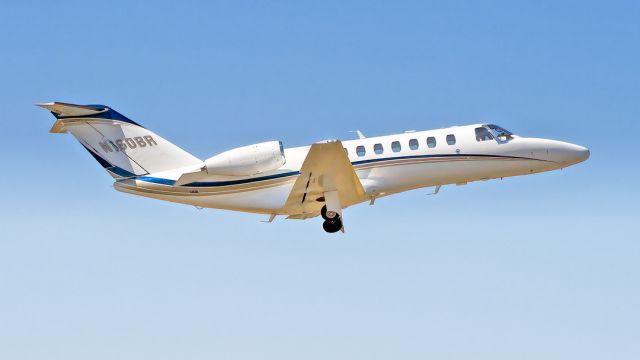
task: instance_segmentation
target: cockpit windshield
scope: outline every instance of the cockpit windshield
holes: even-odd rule
[[[513,138],[513,133],[499,126],[493,124],[484,125],[490,130],[490,131],[494,136],[496,138],[500,140],[505,141],[509,140]]]

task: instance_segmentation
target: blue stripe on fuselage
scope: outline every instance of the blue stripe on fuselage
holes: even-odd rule
[[[269,180],[274,179],[297,175],[301,173],[298,171],[292,171],[294,172],[289,172],[271,175],[266,176],[242,179],[234,180],[222,181],[200,182],[196,182],[183,185],[183,186],[188,187],[211,187],[224,186],[244,184],[259,181]],[[148,176],[142,176],[135,179],[137,180],[159,184],[165,185],[169,185],[173,186],[176,181],[168,179],[154,177]]]
[[[546,160],[521,157],[497,155],[465,154],[441,154],[437,155],[413,155],[393,157],[379,158],[370,159],[351,162],[352,165],[357,165],[396,160],[410,159],[431,158],[471,157],[502,158],[522,159],[529,160],[546,161]],[[299,171],[289,172],[259,177],[258,177],[224,181],[196,182],[183,185],[181,186],[190,187],[211,187],[235,185],[243,184],[292,176],[299,175]],[[175,180],[146,176],[142,176],[135,179],[142,181],[159,184],[172,186],[175,185]]]

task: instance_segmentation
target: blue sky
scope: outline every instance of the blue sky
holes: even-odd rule
[[[637,227],[640,210],[637,151],[640,105],[640,6],[637,1],[323,2],[45,2],[26,1],[4,4],[0,32],[0,107],[4,134],[0,143],[3,166],[0,199],[0,359],[391,359],[603,359],[636,359],[640,357],[640,247]],[[355,128],[372,135],[490,121],[521,135],[565,140],[590,147],[592,155],[588,162],[561,171],[442,189],[440,196],[428,197],[429,189],[418,190],[346,210],[346,236],[325,235],[317,220],[259,223],[264,217],[159,202],[114,192],[111,179],[71,137],[47,134],[54,118],[32,104],[50,101],[107,104],[202,158],[230,148],[276,138],[293,147],[328,138],[350,139]]]

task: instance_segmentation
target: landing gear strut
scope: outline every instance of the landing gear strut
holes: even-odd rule
[[[328,211],[326,205],[324,205],[321,210],[320,216],[325,220],[340,216],[337,212],[333,211]]]

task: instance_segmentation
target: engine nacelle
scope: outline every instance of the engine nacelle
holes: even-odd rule
[[[283,147],[281,141],[271,141],[267,142],[241,147],[223,152],[204,161],[205,165],[204,168],[208,174],[238,176],[250,176],[277,169],[285,164],[286,160]]]

